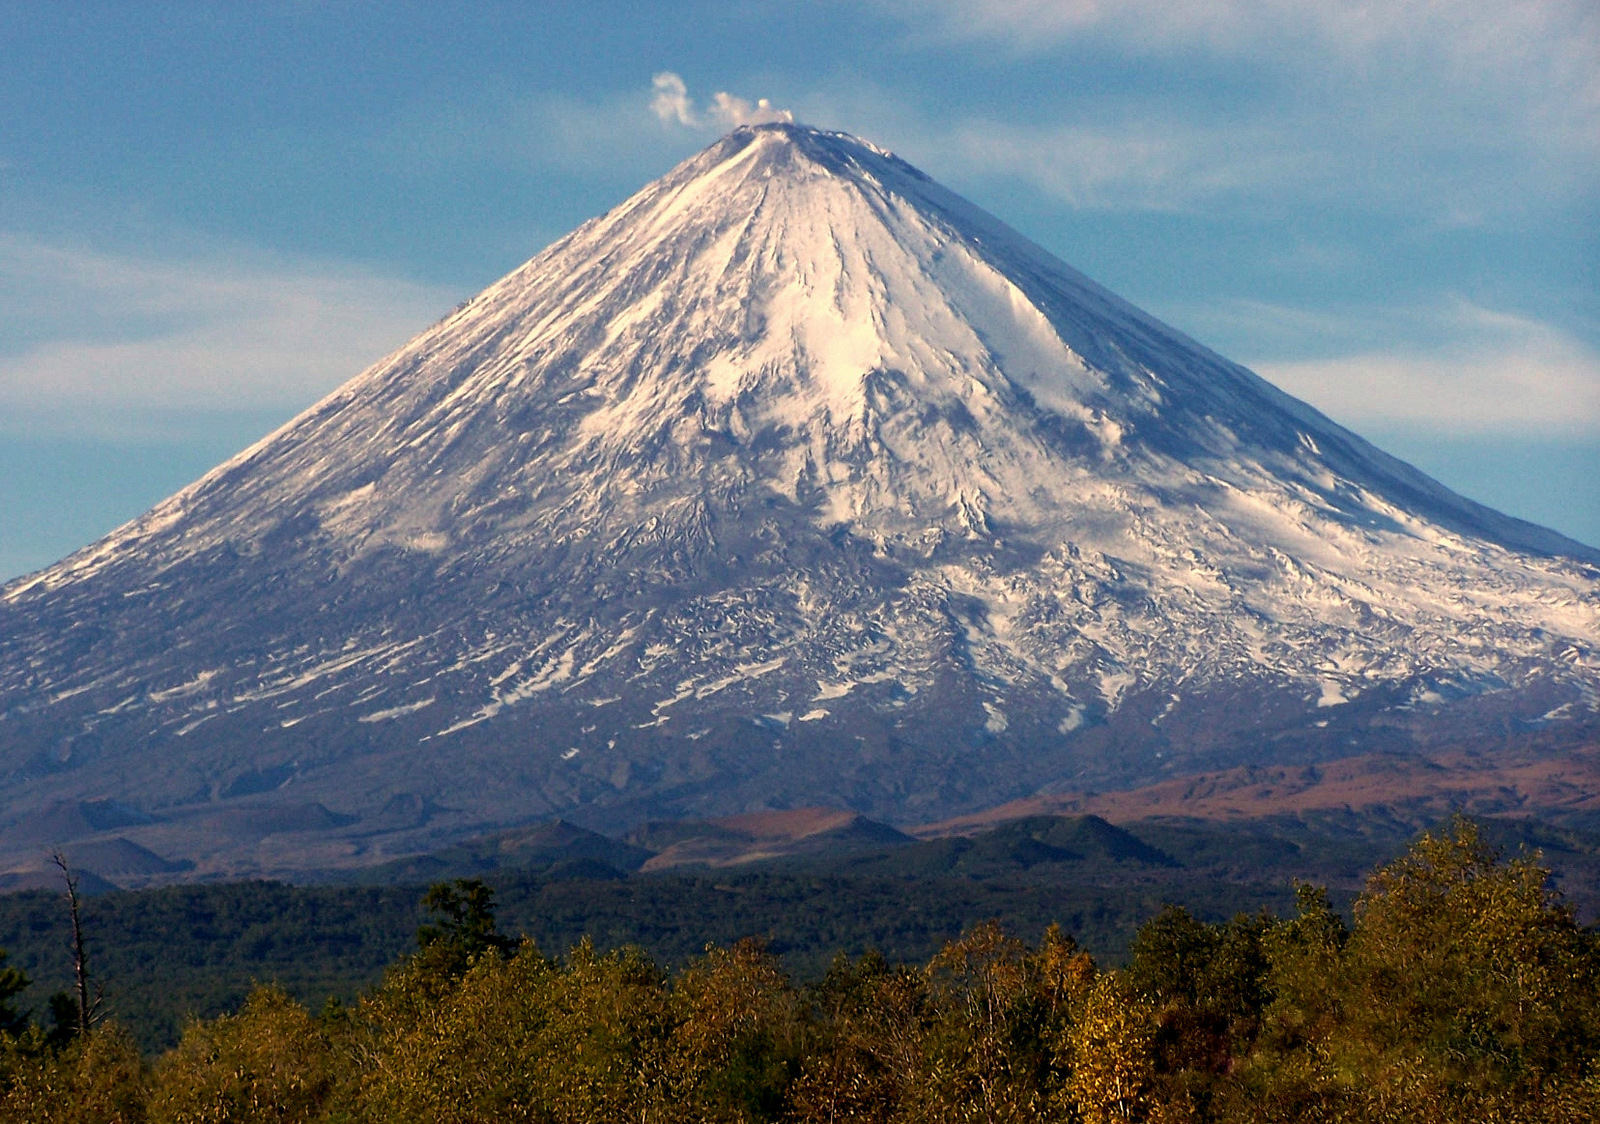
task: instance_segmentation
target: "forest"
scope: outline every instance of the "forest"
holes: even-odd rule
[[[1455,819],[1369,875],[1347,918],[1318,886],[1300,885],[1289,917],[1261,911],[1210,923],[1172,905],[1143,921],[1120,968],[1102,964],[1057,926],[1026,940],[991,921],[973,925],[921,963],[840,954],[817,980],[798,984],[760,941],[716,945],[672,971],[631,947],[601,952],[587,939],[560,953],[500,933],[492,888],[473,878],[435,884],[413,947],[358,999],[312,1011],[275,986],[258,987],[235,1012],[189,1022],[175,1046],[150,1059],[115,1021],[79,1018],[63,1003],[49,1029],[0,1004],[0,1120],[37,1122],[364,1121],[424,1122],[819,1121],[1569,1121],[1600,1119],[1600,939],[1561,898],[1535,855],[1504,856],[1470,820]],[[0,996],[15,997],[23,983],[14,968],[0,975]]]
[[[1103,962],[1122,962],[1138,925],[1170,901],[1211,922],[1265,907],[1282,912],[1292,906],[1294,878],[1327,886],[1336,906],[1346,909],[1368,871],[1402,852],[1416,828],[1302,823],[1112,825],[1094,817],[1031,817],[975,835],[823,853],[792,860],[628,874],[589,853],[601,836],[577,837],[578,854],[570,846],[516,851],[513,866],[492,866],[476,846],[361,874],[375,883],[295,885],[261,881],[197,883],[97,894],[83,900],[85,940],[108,1010],[148,1055],[172,1047],[191,1017],[209,1018],[239,1008],[255,983],[274,983],[313,1010],[332,996],[348,1003],[380,980],[387,966],[406,951],[423,916],[420,901],[430,882],[479,877],[494,890],[501,929],[558,952],[588,936],[600,952],[636,945],[667,971],[679,969],[711,944],[759,936],[797,982],[816,983],[839,951],[856,956],[874,948],[893,962],[919,962],[982,920],[999,919],[1013,932],[1036,935],[1055,922]],[[52,993],[72,988],[68,914],[59,888],[0,895],[0,946],[34,982],[16,1000],[22,1008],[43,1009]],[[1586,915],[1583,887],[1595,883],[1600,834],[1486,819],[1482,828],[1500,846],[1538,846]]]

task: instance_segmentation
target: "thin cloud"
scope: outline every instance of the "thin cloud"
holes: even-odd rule
[[[1185,210],[1221,196],[1253,192],[1263,183],[1314,178],[1315,156],[1293,150],[1263,130],[1224,130],[1143,119],[1091,125],[1020,126],[992,120],[971,119],[960,122],[945,135],[927,138],[944,161],[968,175],[993,175],[1000,171],[1030,183],[1049,196],[1080,210]]]
[[[1224,201],[1251,200],[1292,187],[1319,193],[1350,181],[1339,175],[1340,158],[1321,148],[1302,146],[1284,122],[1267,120],[1220,123],[1173,117],[1169,107],[1065,105],[1057,115],[1067,120],[1022,122],[973,109],[942,120],[927,115],[870,83],[852,90],[833,89],[806,99],[800,108],[807,120],[850,123],[842,126],[889,147],[941,180],[960,186],[978,183],[1022,183],[1075,210],[1113,212],[1198,212]]]
[[[290,262],[163,261],[48,245],[8,236],[0,239],[0,288],[14,295],[0,323],[13,343],[0,356],[0,407],[9,428],[104,434],[120,425],[135,429],[153,416],[292,410],[308,405],[392,350],[451,308],[458,294],[344,267]]]
[[[519,173],[528,169],[551,170],[632,188],[658,174],[708,140],[708,135],[741,125],[794,120],[792,114],[761,98],[753,103],[722,90],[702,109],[696,105],[680,75],[666,70],[653,76],[650,97],[642,104],[637,87],[586,98],[567,93],[521,95],[498,92],[492,97],[465,98],[403,112],[392,126],[370,142],[376,156],[410,173],[432,173],[464,160],[490,163]]]
[[[1419,432],[1460,435],[1499,435],[1525,438],[1587,436],[1600,430],[1600,353],[1569,333],[1537,320],[1456,300],[1446,307],[1417,314],[1416,334],[1428,337],[1422,345],[1400,342],[1315,358],[1256,362],[1250,365],[1272,382],[1335,418],[1357,428],[1367,424],[1402,425]],[[1303,318],[1307,330],[1338,331],[1324,313]]]
[[[641,106],[636,88],[585,98],[566,93],[515,94],[494,90],[491,95],[465,93],[452,100],[409,107],[369,143],[376,157],[407,173],[436,173],[465,161],[483,163],[515,173],[536,169],[631,182],[653,176],[686,154],[683,139],[660,127],[660,108]]]
[[[1588,0],[1516,0],[1488,6],[1476,0],[1390,0],[1382,5],[1360,0],[1120,0],[879,0],[879,7],[897,15],[927,38],[1000,41],[1022,54],[1051,50],[1067,41],[1098,38],[1148,52],[1204,50],[1239,57],[1298,50],[1337,55],[1359,63],[1384,50],[1408,50],[1421,61],[1431,58],[1478,78],[1494,73],[1513,73],[1536,58],[1558,64],[1557,81],[1571,80],[1573,70],[1589,70],[1585,84],[1593,89],[1593,55],[1585,67],[1582,55],[1600,36],[1600,20]],[[1552,75],[1523,75],[1524,79],[1544,80]]]
[[[1555,0],[1487,5],[1471,0],[1399,0],[1381,6],[1358,0],[1310,4],[1288,0],[880,0],[880,7],[900,17],[911,47],[919,51],[986,41],[1011,51],[1023,63],[1056,56],[1064,66],[1120,60],[1126,71],[1214,68],[1245,80],[1227,117],[1187,107],[1162,82],[1120,88],[1114,96],[1064,92],[1053,121],[1019,124],[1015,114],[968,114],[953,129],[988,142],[968,145],[974,162],[987,155],[993,173],[1017,175],[1074,206],[1170,207],[1246,185],[1437,211],[1444,222],[1474,226],[1500,213],[1592,193],[1600,150],[1600,7],[1587,0]]]

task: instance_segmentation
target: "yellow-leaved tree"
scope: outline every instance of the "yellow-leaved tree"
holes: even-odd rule
[[[927,1000],[927,1028],[923,1047],[922,1070],[906,1101],[907,1116],[916,1121],[979,1121],[990,1124],[1038,1119],[1050,1049],[1045,1033],[1037,962],[1023,943],[1005,933],[997,922],[982,923],[947,945],[930,962],[924,974]]]
[[[1086,999],[1081,1012],[1069,1030],[1066,1043],[1071,1069],[1068,1094],[1085,1124],[1146,1120],[1153,1106],[1152,1092],[1155,1078],[1155,1023],[1151,1006],[1132,992],[1118,976],[1109,972],[1098,979]]]
[[[188,1025],[177,1047],[162,1057],[151,1074],[149,1109],[150,1124],[226,1124],[237,1121],[290,1124],[317,1119],[333,1088],[337,1073],[334,1051],[320,1024],[298,1003],[277,987],[258,987],[238,1013]]]
[[[115,1023],[102,1023],[92,1035],[81,1035],[59,1050],[14,1052],[15,1043],[0,1048],[0,1070],[0,1122],[7,1124],[143,1124],[146,1119],[146,1093],[143,1064],[132,1038]]]

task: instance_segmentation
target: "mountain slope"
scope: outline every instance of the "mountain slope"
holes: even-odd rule
[[[562,240],[268,438],[101,542],[0,593],[0,825],[54,800],[113,799],[157,818],[149,838],[222,870],[368,860],[459,832],[562,814],[596,826],[805,803],[844,805],[901,822],[970,810],[1062,783],[1116,785],[1254,760],[1310,760],[1465,737],[1570,745],[1597,729],[1600,555],[1559,535],[1472,504],[1105,291],[893,156],[843,135],[779,124],[739,130]],[[237,804],[319,804],[354,823],[213,845],[207,818]]]

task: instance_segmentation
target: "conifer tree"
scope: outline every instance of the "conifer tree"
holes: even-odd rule
[[[6,964],[8,953],[0,948],[0,1036],[15,1037],[23,1032],[30,1023],[26,1013],[16,1008],[13,1003],[14,998],[25,990],[31,982],[25,973],[17,968]]]
[[[486,955],[509,956],[518,943],[499,932],[496,924],[494,891],[480,879],[459,879],[451,883],[434,883],[428,890],[422,903],[432,920],[418,927],[416,938],[421,962],[436,973],[446,976],[460,975],[474,960]]]

